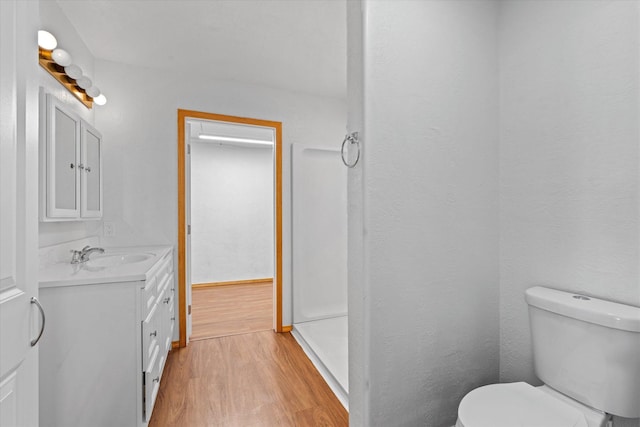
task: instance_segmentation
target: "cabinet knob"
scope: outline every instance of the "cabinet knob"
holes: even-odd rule
[[[150,336],[158,337],[157,336],[157,330],[151,333],[150,332]]]
[[[162,301],[166,304],[168,304],[170,300],[170,298],[168,297],[166,298]]]
[[[78,167],[80,170],[84,170],[84,166],[82,163],[78,165]]]
[[[85,172],[91,172],[91,167],[89,166],[87,166],[85,170],[87,171]]]
[[[153,379],[153,382],[159,382],[159,377],[157,377]]]
[[[72,169],[74,169],[74,165],[72,162],[70,165],[71,170]]]
[[[175,317],[171,317],[170,320],[175,321]]]

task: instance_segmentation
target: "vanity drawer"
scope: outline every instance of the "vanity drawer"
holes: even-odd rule
[[[156,347],[149,364],[143,374],[144,380],[144,418],[145,422],[149,422],[157,395],[158,394],[160,378],[160,352],[159,347]]]
[[[144,319],[148,316],[155,304],[157,300],[157,277],[152,277],[145,282],[145,286],[141,291],[141,306],[142,313],[141,317]]]
[[[172,276],[168,275],[169,274],[164,274],[164,275],[158,278],[158,280],[157,291],[158,295],[165,293],[169,290],[169,282],[172,282]],[[158,301],[162,303],[162,298],[159,298]]]
[[[159,333],[161,329],[161,318],[159,306],[155,304],[151,311],[147,317],[142,323],[141,334],[142,332],[142,364],[143,370],[146,370],[149,365],[156,350],[160,343],[160,338]]]
[[[172,257],[167,257],[160,262],[160,266],[155,275],[161,282],[165,277],[168,277],[172,275],[173,271],[173,262]]]
[[[141,300],[142,304],[142,318],[146,318],[151,311],[155,303],[159,301],[159,296],[165,289],[167,285],[167,280],[173,278],[173,261],[171,255],[160,261],[160,267],[154,270],[153,274],[151,276],[145,283],[145,285],[141,292],[142,296]]]
[[[165,313],[164,318],[167,323],[165,329],[164,346],[164,350],[167,352],[171,350],[172,342],[176,319],[175,312],[175,299],[174,292],[169,288],[166,293],[167,297],[162,300],[166,301],[165,308]],[[168,284],[171,288],[173,285],[173,280]]]

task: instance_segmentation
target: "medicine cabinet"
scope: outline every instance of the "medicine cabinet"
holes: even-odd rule
[[[41,93],[41,101],[44,105],[42,117],[41,148],[41,161],[43,174],[41,182],[41,221],[62,221],[92,219],[98,219],[102,217],[103,206],[102,197],[102,136],[96,129],[73,112],[53,95]]]

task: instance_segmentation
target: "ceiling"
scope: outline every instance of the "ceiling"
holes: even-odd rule
[[[164,69],[183,74],[190,71],[204,73],[212,78],[230,80],[345,99],[346,92],[346,0],[93,0],[89,1],[57,0],[58,4],[69,19],[95,58],[133,65]]]

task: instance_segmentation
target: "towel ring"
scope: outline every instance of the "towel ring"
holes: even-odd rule
[[[342,143],[341,150],[341,157],[343,164],[349,168],[355,167],[359,160],[361,152],[360,149],[360,142],[358,138],[358,132],[354,132],[346,135]],[[345,145],[348,141],[351,144],[356,144],[357,148],[357,155],[355,161],[351,164],[346,161],[345,156]]]

